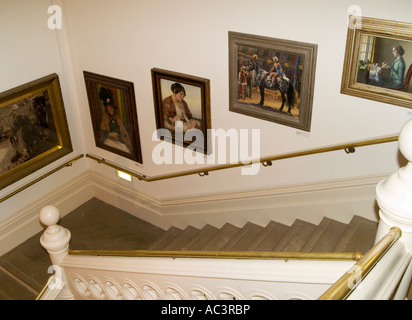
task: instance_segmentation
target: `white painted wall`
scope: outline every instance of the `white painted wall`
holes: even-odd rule
[[[67,2],[78,78],[82,82],[82,71],[86,70],[134,82],[144,162],[141,166],[96,148],[91,138],[87,149],[92,153],[150,176],[192,168],[186,165],[155,165],[152,161],[152,150],[156,143],[151,141],[155,126],[152,86],[150,69],[155,67],[207,78],[211,80],[211,116],[213,129],[261,129],[261,156],[267,156],[395,134],[410,116],[409,109],[339,94],[346,38],[348,9],[352,2],[308,1],[281,2],[277,1],[222,1],[214,0],[206,2],[186,1],[119,1],[105,0],[75,1]],[[292,128],[228,111],[228,31],[233,31],[318,44],[318,52],[311,132],[307,134]],[[262,168],[256,176],[242,176],[239,169],[232,169],[225,172],[211,172],[207,179],[194,176],[150,183],[134,181],[134,187],[157,198],[166,199],[184,196],[296,184],[395,171],[399,165],[396,143],[356,150],[356,154],[348,156],[342,152],[277,162],[271,168]],[[392,5],[389,13],[385,1],[358,1],[364,16],[412,21],[407,13],[412,5],[403,1],[398,1],[400,6]],[[84,86],[81,90],[82,111],[86,119],[90,116]],[[113,169],[104,170],[101,165],[93,164],[94,169],[109,175]],[[90,126],[86,126],[88,137],[92,135]]]
[[[0,40],[1,44],[0,57],[0,93],[55,72],[59,77],[74,151],[70,154],[5,188],[0,191],[0,199],[78,155],[85,152],[85,146],[82,133],[83,124],[79,123],[80,116],[75,94],[73,90],[74,84],[68,71],[70,66],[65,56],[67,52],[63,43],[59,38],[59,32],[49,29],[47,24],[49,16],[48,8],[51,4],[49,0],[1,0],[0,5]],[[38,200],[48,196],[51,191],[60,187],[86,171],[88,167],[86,159],[78,160],[70,169],[63,169],[12,197],[0,203],[0,229],[10,227],[16,221],[20,219],[28,212],[39,205]],[[19,216],[15,216],[15,212],[19,212]]]
[[[152,141],[155,122],[150,68],[156,67],[210,79],[211,87],[211,116],[213,129],[261,129],[261,156],[268,156],[396,134],[411,115],[410,109],[339,94],[346,38],[348,11],[351,1],[301,0],[290,2],[260,0],[256,1],[230,0],[189,1],[81,0],[59,1],[37,0],[0,0],[0,37],[2,45],[0,64],[3,76],[0,80],[0,90],[3,91],[53,72],[60,75],[68,120],[75,150],[73,154],[90,153],[150,176],[194,168],[187,165],[155,165],[152,161],[152,150],[156,143]],[[311,132],[305,133],[289,127],[230,112],[228,106],[228,31],[233,31],[318,44],[318,48]],[[127,187],[161,200],[312,183],[316,182],[393,173],[404,161],[397,151],[397,142],[370,147],[358,148],[354,154],[347,155],[342,151],[275,162],[272,167],[261,169],[258,175],[242,176],[239,168],[220,172],[211,172],[208,177],[191,176],[150,183],[135,180],[131,183],[123,182]],[[83,77],[84,70],[134,82],[143,154],[143,166],[95,147]],[[113,180],[114,170],[87,159],[82,159],[70,169],[64,169],[14,197],[0,204],[0,221],[35,201],[54,188],[69,181],[89,168]],[[388,2],[359,0],[356,4],[361,6],[363,16],[411,22],[412,2],[393,0],[388,11]],[[47,25],[47,8],[52,2],[62,6],[64,17],[62,30],[48,30]],[[0,192],[0,197],[16,189],[32,179],[33,175]],[[51,165],[35,174],[45,173],[55,166]]]

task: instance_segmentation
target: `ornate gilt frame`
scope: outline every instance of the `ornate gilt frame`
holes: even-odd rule
[[[0,178],[0,190],[10,185],[72,152],[72,147],[58,75],[52,74],[9,90],[0,94],[0,127],[2,150]]]
[[[375,82],[370,81],[370,71],[373,67],[373,63],[377,63],[378,69],[381,65],[382,61],[363,61],[362,58],[361,46],[363,45],[362,39],[369,36],[371,39],[372,50],[376,50],[390,52],[396,43],[400,43],[404,46],[410,46],[410,50],[405,50],[405,56],[408,52],[408,58],[405,58],[406,67],[405,72],[405,77],[409,68],[412,64],[412,24],[410,23],[357,16],[351,15],[349,19],[345,54],[341,86],[341,93],[358,97],[405,107],[412,108],[412,91],[410,87],[409,92],[407,92],[382,86],[374,85]],[[373,41],[374,39],[380,41]]]

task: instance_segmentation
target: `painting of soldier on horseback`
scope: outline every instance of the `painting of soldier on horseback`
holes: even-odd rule
[[[312,102],[317,45],[243,34],[233,32],[229,32],[230,93],[230,110],[263,119],[288,125],[309,131]]]

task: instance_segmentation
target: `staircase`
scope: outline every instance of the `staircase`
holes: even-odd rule
[[[358,252],[365,253],[373,246],[377,229],[377,223],[359,216],[354,216],[348,224],[343,223],[326,217],[317,225],[297,219],[290,227],[272,220],[265,227],[248,222],[242,227],[237,227],[232,224],[227,223],[220,228],[208,225],[200,229],[190,226],[183,229],[171,227],[149,246],[146,250],[185,251],[245,251],[286,252]]]
[[[346,224],[326,217],[317,225],[298,219],[290,226],[271,220],[265,227],[249,222],[241,228],[227,222],[220,228],[209,225],[199,229],[192,226],[184,228],[170,227],[166,232],[154,226],[145,224],[145,229],[150,236],[145,236],[135,248],[150,250],[191,251],[239,251],[284,252],[357,252],[366,253],[374,244],[378,223],[359,216],[353,216],[350,222]],[[39,241],[40,233],[5,256],[0,257],[0,300],[29,300],[34,299],[49,276],[45,271],[50,264],[49,256],[40,246]],[[119,245],[122,243],[121,236],[124,231],[124,226],[117,230],[115,224],[110,226]],[[86,238],[81,241],[95,242],[94,233],[100,230],[97,223],[92,234],[88,233]],[[76,241],[76,228],[72,226],[73,236],[70,248]],[[28,262],[33,265],[33,271],[27,266]],[[100,245],[96,243],[98,251]],[[106,225],[101,227],[106,230]],[[126,243],[130,243],[128,237]],[[18,264],[20,259],[22,266]],[[100,239],[101,243],[105,239]]]
[[[297,219],[289,226],[273,221],[263,226],[248,222],[241,226],[226,223],[220,228],[210,225],[199,228],[188,226],[184,228],[171,227],[163,232],[143,250],[135,253],[144,257],[137,257],[127,254],[104,252],[99,253],[74,251],[64,258],[65,275],[69,281],[70,293],[74,299],[144,299],[203,300],[228,299],[232,300],[267,299],[315,299],[320,296],[343,274],[353,266],[355,262],[350,260],[335,261],[319,258],[324,253],[337,257],[336,253],[346,253],[353,257],[354,252],[366,253],[374,246],[378,223],[354,215],[348,224],[324,217],[318,225]],[[290,254],[302,258],[292,259],[215,259],[205,257],[230,256],[230,251],[236,256],[242,256],[242,250],[247,257],[253,252],[261,251],[264,258],[271,251],[277,256]],[[194,259],[179,259],[180,256]],[[159,252],[164,251],[164,258]],[[187,249],[187,256],[183,255]]]

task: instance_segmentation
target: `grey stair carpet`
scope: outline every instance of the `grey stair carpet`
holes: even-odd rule
[[[172,227],[165,232],[149,246],[149,250],[175,250],[198,251],[229,251],[284,252],[355,252],[359,251],[364,254],[373,246],[378,223],[355,215],[348,225],[326,217],[317,225],[298,219],[290,226],[285,225],[271,220],[266,226],[261,226],[248,222],[242,227],[237,227],[229,223],[224,224],[220,229],[209,225],[199,229],[189,226],[184,229]]]
[[[263,230],[264,228],[255,224],[248,222],[236,234],[222,249],[222,251],[245,251],[252,241],[254,241]]]
[[[377,227],[377,223],[358,216],[354,216],[348,225],[343,235],[337,243],[333,251],[338,252],[352,252],[359,251],[363,253],[367,252],[374,244]]]
[[[274,244],[278,243],[283,236],[285,235],[289,228],[288,226],[281,224],[277,222],[271,221],[264,229],[255,240],[251,242],[248,248],[247,246],[247,251],[255,251],[268,252],[273,250]]]
[[[183,229],[172,226],[167,230],[161,229],[120,210],[97,199],[92,199],[61,219],[59,224],[71,231],[72,237],[69,249],[88,250],[162,250],[215,251],[298,252],[354,252],[358,251],[365,253],[373,246],[377,227],[377,223],[355,215],[348,225],[325,217],[318,225],[297,219],[290,227],[272,220],[265,226],[260,226],[247,221],[241,228],[227,222],[220,228],[208,224],[199,229],[189,225]],[[29,300],[34,299],[52,274],[48,271],[51,264],[47,252],[40,246],[40,239],[42,231],[4,255],[0,257],[0,300]]]
[[[211,243],[210,242],[220,229],[216,228],[216,227],[209,225],[204,226],[201,231],[190,240],[187,244],[182,247],[182,250],[193,251],[200,251],[205,247],[207,243]]]
[[[0,300],[16,300],[16,296],[21,300],[34,300],[38,294],[38,292],[14,275],[6,270],[0,267]]]
[[[181,235],[182,230],[174,226],[170,228],[162,235],[151,245],[148,248],[148,250],[167,250],[168,245]]]
[[[283,252],[299,252],[303,246],[307,241],[310,237],[313,232],[316,228],[316,225],[308,222],[297,219],[291,226],[286,234],[282,238],[274,247],[271,251],[278,252],[276,251]]]
[[[109,250],[137,249],[144,250],[165,232],[164,230],[152,225],[100,200],[93,198],[62,218],[59,224],[71,231],[70,249]],[[48,252],[39,244],[43,230],[0,257],[0,300],[31,300],[36,297],[52,274],[50,268],[51,264]]]
[[[311,236],[302,248],[301,251],[306,252],[332,252],[336,244],[342,235],[346,227],[346,224],[327,218],[324,218],[314,231]]]
[[[220,228],[218,232],[214,235],[212,239],[201,248],[201,250],[214,251],[221,251],[226,244],[227,244],[229,240],[231,240],[240,229],[232,224],[227,223],[221,228]]]

